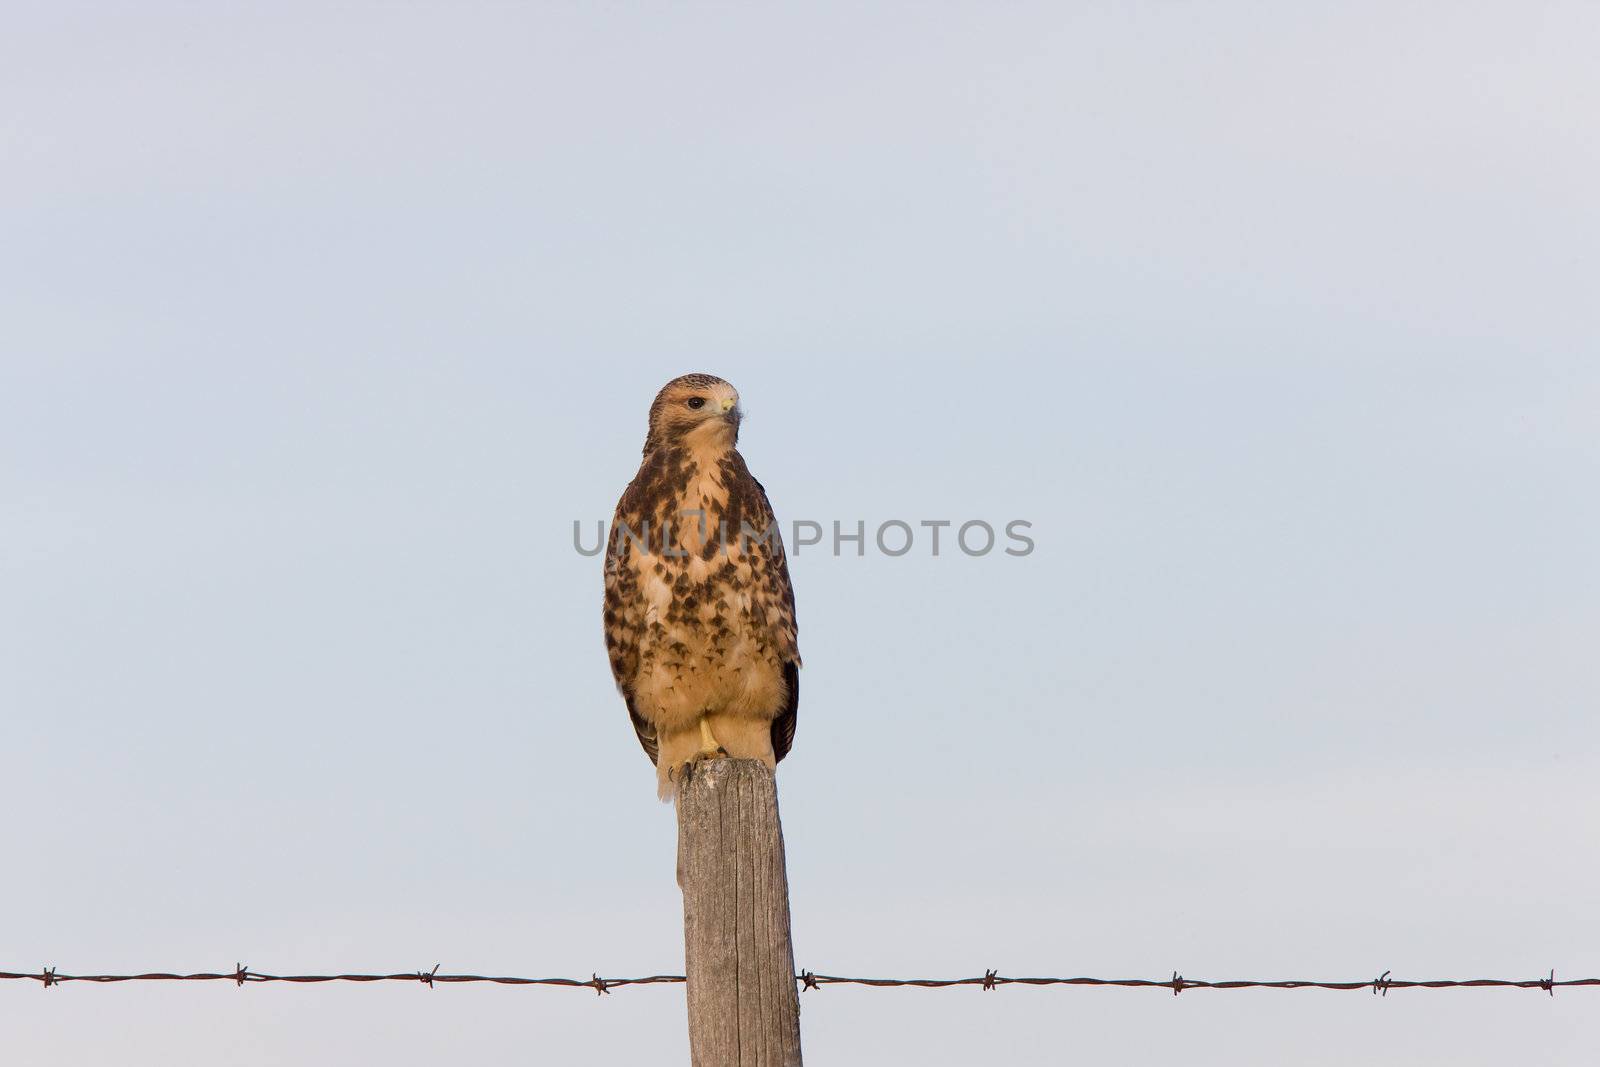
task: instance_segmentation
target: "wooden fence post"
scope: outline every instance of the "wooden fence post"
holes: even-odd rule
[[[678,878],[684,901],[687,993],[691,1056],[694,1067],[797,1067],[802,1063],[785,860],[773,773],[756,760],[718,759],[700,762],[678,791]]]

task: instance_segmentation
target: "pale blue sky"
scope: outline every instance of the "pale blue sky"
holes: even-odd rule
[[[11,816],[0,822],[0,969],[462,970],[540,975],[675,972],[682,964],[673,826],[613,689],[599,636],[600,565],[571,550],[571,520],[604,517],[633,472],[653,391],[686,370],[725,375],[745,397],[744,453],[784,519],[1030,519],[1032,556],[793,559],[806,667],[797,746],[781,772],[799,966],[833,973],[1358,978],[1600,974],[1600,707],[1600,428],[1599,14],[1584,4],[451,5],[8,5],[0,52],[0,768]],[[883,991],[834,988],[803,998],[804,1041],[814,1063],[1570,1064],[1592,1060],[1600,993],[1161,993],[1120,990]],[[552,990],[8,985],[0,990],[5,1056],[77,1062],[683,1062],[682,990]]]

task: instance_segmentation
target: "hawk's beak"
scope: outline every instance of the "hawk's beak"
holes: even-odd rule
[[[723,412],[727,413],[736,406],[737,400],[733,398],[725,398],[721,400],[721,407]]]

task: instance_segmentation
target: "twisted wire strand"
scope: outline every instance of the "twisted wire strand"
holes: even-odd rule
[[[1214,981],[1186,978],[1176,972],[1168,979],[1069,977],[1009,977],[987,969],[982,977],[940,978],[880,978],[827,975],[804,970],[794,977],[808,991],[831,985],[849,985],[880,988],[948,988],[974,985],[987,992],[1004,985],[1151,988],[1170,989],[1174,995],[1186,990],[1282,989],[1365,990],[1386,996],[1391,989],[1508,988],[1544,990],[1553,996],[1556,988],[1600,987],[1600,978],[1556,980],[1553,969],[1546,977],[1530,979],[1487,978],[1415,980],[1389,978],[1389,970],[1376,978],[1361,981],[1275,980],[1230,980]],[[50,966],[35,972],[0,971],[0,980],[36,981],[46,988],[73,982],[108,984],[130,982],[231,981],[238,985],[278,982],[299,984],[409,982],[427,986],[483,983],[512,986],[541,986],[591,989],[598,995],[627,986],[686,983],[683,975],[604,978],[593,972],[590,978],[497,976],[474,974],[441,974],[437,963],[431,970],[399,973],[277,974],[254,971],[239,963],[231,972],[150,972],[134,974],[65,974]]]

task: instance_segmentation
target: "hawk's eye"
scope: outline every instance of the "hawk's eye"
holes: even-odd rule
[[[690,398],[686,401],[688,408],[697,410],[701,408],[705,405],[706,401],[704,397],[695,396]]]

